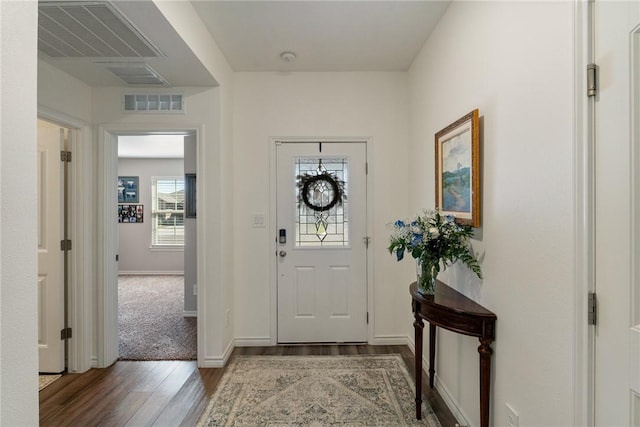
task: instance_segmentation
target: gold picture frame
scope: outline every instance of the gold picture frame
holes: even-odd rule
[[[480,228],[480,147],[479,124],[479,111],[476,109],[441,130],[435,134],[435,206],[444,215],[453,215],[457,223]]]

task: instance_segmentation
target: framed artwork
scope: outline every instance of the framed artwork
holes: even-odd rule
[[[446,127],[435,134],[435,206],[444,214],[454,216],[457,223],[480,227],[480,168],[479,113],[476,109]]]
[[[196,174],[185,174],[185,218],[196,218]]]
[[[133,204],[131,205],[118,205],[118,223],[142,223],[144,218],[143,211],[143,204]]]
[[[118,203],[139,203],[139,176],[119,176],[117,181],[118,199]]]

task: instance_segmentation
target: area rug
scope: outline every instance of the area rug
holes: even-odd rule
[[[196,330],[196,317],[183,317],[184,293],[184,276],[159,276],[123,275],[119,278],[118,288],[119,296],[119,360],[196,360],[197,335]]]
[[[198,427],[225,426],[268,426],[273,427],[296,426],[322,427],[329,426],[353,427],[376,426],[420,426],[439,427],[440,423],[429,406],[423,402],[422,420],[415,420],[415,395],[413,381],[400,355],[384,355],[332,356],[237,356],[232,359],[215,393],[198,423]]]
[[[51,384],[61,377],[61,374],[58,374],[54,375],[39,375],[39,391],[43,390],[43,389]]]

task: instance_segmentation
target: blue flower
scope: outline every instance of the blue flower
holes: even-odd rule
[[[405,226],[404,222],[402,220],[398,220],[393,224],[397,227],[400,228]]]
[[[423,242],[422,234],[414,233],[411,240],[411,245],[416,246],[422,244]]]

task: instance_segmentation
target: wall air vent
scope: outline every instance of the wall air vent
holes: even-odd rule
[[[184,108],[183,95],[179,94],[124,94],[124,111],[129,112],[162,113],[184,113]]]
[[[157,72],[147,64],[143,63],[103,63],[97,62],[97,63],[105,66],[110,71],[125,82],[130,85],[161,86],[169,86],[168,82]]]
[[[53,58],[71,58],[92,57],[96,58],[115,57],[160,57],[164,56],[149,40],[136,29],[134,25],[115,8],[111,3],[103,1],[39,1],[38,6],[38,50]]]

